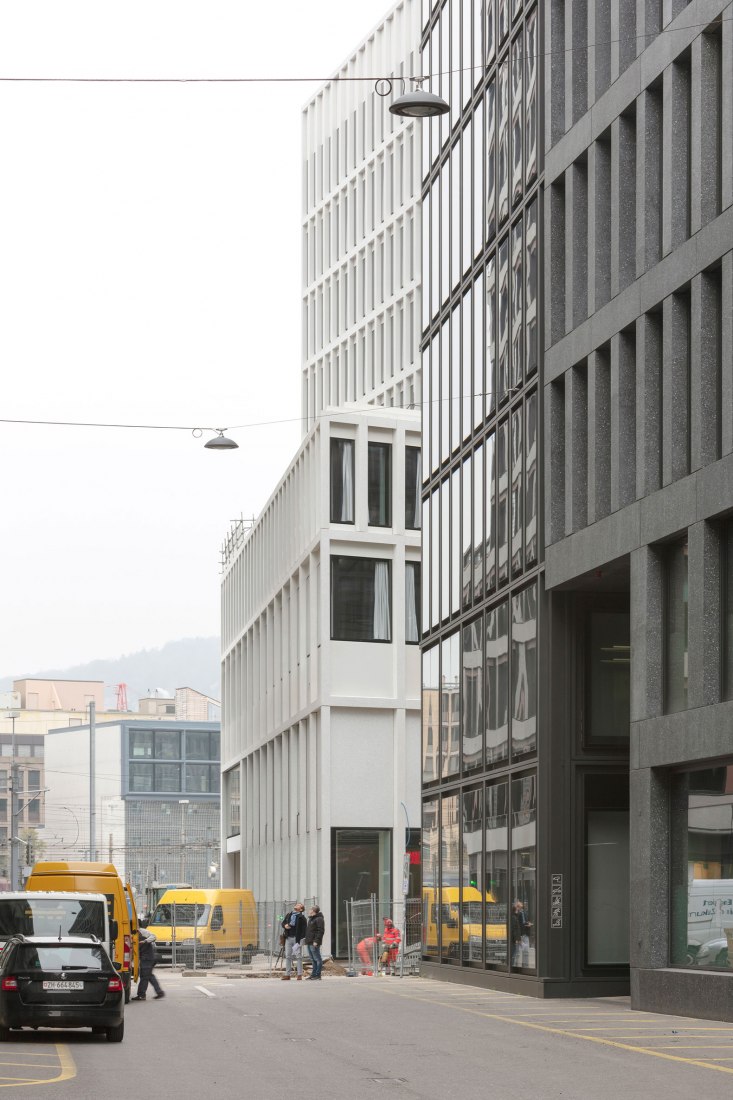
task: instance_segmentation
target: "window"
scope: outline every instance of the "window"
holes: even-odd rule
[[[537,909],[536,872],[537,866],[536,827],[537,815],[536,792],[536,776],[532,774],[511,781],[511,826],[512,910],[510,919],[512,948],[511,963],[513,969],[532,970],[536,968],[535,947],[535,932]]]
[[[482,865],[483,791],[479,788],[464,792],[461,799],[462,813],[461,848],[461,893],[459,909],[463,961],[481,963],[483,955],[482,933],[483,915],[481,884],[483,878]]]
[[[226,837],[239,835],[241,828],[241,770],[238,765],[225,774],[225,788],[227,796],[226,803]]]
[[[421,463],[421,448],[406,446],[405,451],[405,525],[407,529],[416,530],[420,528]]]
[[[7,819],[8,813],[8,802],[7,798],[0,798],[0,819],[4,820]]]
[[[586,875],[585,898],[585,961],[588,966],[626,966],[629,962],[629,794],[628,773],[615,775],[604,769],[603,774],[589,774],[584,777],[585,823],[585,867]]]
[[[213,752],[213,747],[211,743],[212,737],[208,731],[192,731],[185,733],[185,738],[186,758],[189,760],[213,760],[218,758],[218,752]]]
[[[439,776],[439,724],[440,696],[439,661],[439,647],[435,646],[422,653],[422,783],[434,782]]]
[[[441,798],[441,874],[443,883],[459,883],[460,867],[459,836],[459,796],[455,794]],[[442,961],[458,961],[459,957],[461,934],[458,917],[457,891],[453,891],[454,897],[448,895],[449,901],[443,896],[440,911],[441,953]]]
[[[331,484],[330,518],[331,522],[346,523],[354,523],[354,440],[332,438],[330,446]]]
[[[587,616],[585,646],[587,662],[585,744],[589,745],[628,744],[630,728],[630,616],[628,611],[592,609]]]
[[[219,771],[218,767],[205,764],[187,764],[185,770],[187,792],[207,794],[216,792],[219,788]]]
[[[688,544],[686,538],[667,549],[666,566],[665,641],[665,708],[668,713],[685,709],[687,705],[688,677]]]
[[[460,769],[460,743],[461,723],[460,674],[459,661],[460,635],[458,631],[441,642],[441,752],[442,774],[444,778],[458,774]]]
[[[537,676],[537,585],[532,585],[512,598],[512,650],[511,671],[512,693],[512,754],[514,758],[531,754],[536,751]]]
[[[387,527],[391,526],[391,445],[384,443],[370,443],[368,445],[368,493],[369,525]]]
[[[483,681],[484,677],[483,658],[483,620],[480,618],[463,627],[462,666],[462,749],[464,773],[480,768],[483,762]]]
[[[405,639],[408,644],[419,643],[421,631],[420,615],[421,603],[421,582],[420,563],[414,562],[406,562],[405,585]]]
[[[508,878],[508,782],[502,781],[486,787],[485,796],[484,885],[486,909],[485,914],[486,940],[485,959],[487,966],[507,966],[507,928],[509,883]]]
[[[163,730],[155,730],[154,735],[154,755],[157,760],[180,760],[182,755],[181,752],[181,735],[179,731]]]
[[[148,793],[154,791],[154,771],[152,765],[130,762],[129,784],[130,790],[132,792]]]
[[[342,556],[331,556],[331,640],[362,641],[391,641],[391,561]]]
[[[728,760],[717,767],[685,772],[672,776],[670,819],[671,831],[671,930],[670,961],[672,965],[732,969],[733,955],[730,949],[733,942],[733,841],[733,760]]]
[[[423,803],[422,824],[422,850],[421,857],[423,884],[422,938],[423,952],[426,957],[436,957],[438,953],[438,927],[436,919],[437,901],[439,895],[440,881],[439,873],[440,865],[438,801],[434,799]]]
[[[733,524],[729,523],[726,527],[722,541],[723,548],[722,581],[723,604],[722,613],[723,637],[723,698],[728,699],[733,699]]]
[[[505,601],[487,612],[486,623],[486,684],[485,705],[486,727],[486,763],[488,767],[496,766],[507,759],[508,749],[509,654],[508,647],[508,605]]]
[[[181,764],[167,764],[155,764],[154,769],[154,790],[164,792],[179,792],[182,790],[181,783]]]

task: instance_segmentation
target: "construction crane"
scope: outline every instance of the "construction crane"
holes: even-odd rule
[[[127,712],[128,708],[127,693],[127,683],[119,683],[115,685],[116,699],[116,705],[115,709],[120,712]]]

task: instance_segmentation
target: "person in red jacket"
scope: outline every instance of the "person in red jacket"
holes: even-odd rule
[[[401,939],[401,935],[399,930],[390,918],[384,917],[384,927],[381,939],[383,948],[383,952],[380,959],[383,974],[395,973]]]

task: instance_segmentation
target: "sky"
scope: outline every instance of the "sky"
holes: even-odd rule
[[[0,418],[85,421],[231,428],[240,450],[211,453],[189,432],[0,425],[0,676],[18,675],[157,646],[179,637],[219,633],[219,549],[233,518],[259,513],[299,443],[301,349],[301,108],[389,10],[390,1],[282,0],[276,5],[241,0],[0,0],[0,77],[316,77],[308,82],[188,84],[0,82]]]

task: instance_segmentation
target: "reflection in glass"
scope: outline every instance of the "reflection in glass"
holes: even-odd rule
[[[526,399],[525,414],[525,544],[525,562],[528,567],[535,563],[537,559],[538,520],[537,505],[537,393],[534,389]]]
[[[497,179],[497,216],[499,226],[503,223],[508,215],[509,209],[509,75],[508,60],[504,59],[499,69],[498,80],[498,119],[497,130],[498,134]]]
[[[441,462],[447,461],[450,451],[450,411],[451,407],[450,398],[450,324],[446,320],[440,331],[440,403],[441,443],[440,450]]]
[[[441,757],[443,778],[458,774],[460,766],[460,668],[459,664],[460,636],[458,631],[441,642]]]
[[[485,45],[485,60],[487,65],[492,61],[495,55],[496,43],[496,30],[495,21],[496,15],[495,11],[496,5],[496,0],[484,0],[484,10],[485,16],[484,23]]]
[[[430,345],[423,350],[421,355],[423,391],[422,420],[422,452],[428,457],[431,453],[431,413],[432,413],[430,355]]]
[[[405,528],[414,530],[420,528],[421,461],[421,452],[419,447],[406,446],[405,451]]]
[[[461,112],[461,50],[460,17],[461,4],[453,2],[451,6],[451,45],[450,68],[451,75],[450,82],[450,97],[449,102],[451,107],[450,118],[450,128],[454,126]]]
[[[512,781],[511,809],[512,889],[510,924],[510,935],[512,943],[512,968],[536,969],[535,933],[537,906],[536,883],[537,856],[536,843],[537,802],[536,775],[532,774]]]
[[[484,181],[483,177],[485,136],[484,131],[484,103],[482,99],[476,106],[473,118],[473,150],[472,154],[473,176],[473,251],[471,255],[475,256],[483,249],[485,216],[484,211]]]
[[[512,694],[512,754],[514,758],[533,754],[536,750],[537,676],[537,588],[535,583],[512,597],[512,649],[511,672]]]
[[[461,200],[460,171],[460,144],[454,144],[450,153],[451,201],[451,239],[450,244],[451,256],[450,285],[449,289],[457,283],[461,273],[461,239],[460,226],[462,205]]]
[[[486,353],[485,376],[486,404],[487,412],[493,411],[495,403],[496,355],[496,288],[495,273],[496,267],[493,253],[487,260],[486,269],[486,336],[485,343]]]
[[[450,320],[451,334],[451,354],[450,369],[451,381],[450,404],[451,438],[451,452],[459,446],[461,441],[460,421],[462,400],[461,399],[461,320],[460,307],[456,306],[452,312]]]
[[[498,294],[498,357],[497,398],[500,404],[505,399],[510,386],[509,377],[509,248],[508,239],[504,239],[499,249]]]
[[[528,377],[538,368],[538,263],[537,240],[538,227],[537,216],[537,199],[528,206],[526,213],[525,256],[526,302],[525,330],[526,336],[526,371]]]
[[[483,356],[484,338],[483,326],[484,322],[484,311],[483,294],[484,276],[481,272],[476,278],[473,288],[473,303],[472,307],[474,338],[474,428],[482,426],[486,383],[485,361]]]
[[[462,249],[461,272],[463,272],[473,259],[472,210],[472,144],[473,116],[470,116],[461,136],[462,172]]]
[[[429,783],[439,778],[439,750],[440,746],[439,735],[439,648],[437,645],[422,653],[422,783]]]
[[[432,338],[430,346],[430,370],[431,374],[430,387],[431,402],[430,407],[431,430],[430,438],[431,473],[438,469],[440,462],[440,412],[441,408],[440,395],[440,374],[439,339],[437,335]]]
[[[458,960],[460,956],[460,929],[458,907],[458,889],[460,881],[459,820],[458,794],[441,798],[441,878],[440,915],[441,959],[446,960]]]
[[[520,34],[512,43],[512,72],[511,76],[512,92],[512,160],[511,183],[512,203],[516,204],[521,199],[523,187],[522,152],[522,91],[524,62],[523,57],[523,40]]]
[[[587,662],[587,715],[585,738],[586,744],[628,744],[630,732],[630,615],[628,610],[593,610],[589,612],[586,629]]]
[[[449,480],[445,479],[440,485],[441,515],[441,606],[440,613],[441,619],[446,619],[450,613],[450,519],[449,496]]]
[[[522,571],[523,559],[523,537],[524,533],[522,501],[523,491],[523,442],[522,437],[523,413],[521,405],[513,411],[511,418],[511,559],[512,574],[516,575]]]
[[[527,187],[533,182],[537,175],[537,84],[538,62],[537,19],[536,7],[527,17],[525,27],[525,77],[526,81],[525,102],[526,122],[525,145],[525,174]]]
[[[687,708],[688,676],[688,543],[685,539],[669,547],[666,564],[667,579],[665,628],[665,665],[665,708],[668,713]]]
[[[479,77],[478,71],[473,69],[472,32],[472,10],[476,5],[463,2],[462,9],[462,57],[461,61],[462,73],[462,106],[464,110],[466,104]],[[481,33],[480,24],[476,25],[475,31],[480,43]]]
[[[462,798],[461,893],[459,908],[462,943],[461,959],[465,962],[481,963],[483,943],[483,908],[481,891],[482,869],[483,792],[480,788],[464,792]]]
[[[460,468],[452,472],[450,483],[451,517],[451,616],[461,611],[462,556],[461,531],[460,524]]]
[[[499,45],[503,42],[508,32],[509,26],[509,0],[498,0],[498,35]]]
[[[496,582],[495,508],[495,437],[493,433],[487,437],[485,445],[486,458],[485,463],[486,506],[485,517],[485,544],[484,559],[487,594],[492,590]]]
[[[670,819],[672,826],[671,906],[672,918],[670,962],[674,965],[733,969],[733,758],[716,767],[674,775]]]
[[[406,643],[418,643],[420,639],[420,609],[421,605],[420,592],[421,582],[420,563],[414,562],[407,562],[405,568],[405,637]]]
[[[438,957],[438,909],[440,837],[439,838],[438,799],[423,802],[422,813],[421,860],[422,869],[423,895],[422,933],[423,954],[428,957]]]
[[[471,311],[472,297],[472,290],[470,289],[463,295],[461,310],[462,344],[462,431],[464,440],[470,435],[472,428],[471,410],[473,381],[472,376],[472,315]]]
[[[430,618],[431,628],[438,625],[440,614],[440,494],[439,489],[435,489],[431,496],[431,565],[430,581],[431,597],[431,614]]]
[[[497,434],[497,496],[498,500],[497,513],[497,554],[498,558],[497,577],[499,584],[505,583],[508,578],[508,465],[508,421],[503,421],[499,426]]]
[[[450,219],[451,215],[450,206],[450,159],[443,164],[440,173],[440,188],[441,200],[440,223],[440,298],[441,304],[447,297],[450,290]]]
[[[486,817],[485,828],[485,853],[484,858],[486,906],[485,916],[486,928],[486,965],[507,966],[508,868],[508,785],[506,780],[486,787],[485,800]]]
[[[491,242],[496,232],[496,126],[495,82],[493,79],[487,87],[485,99],[486,105],[487,130],[486,137],[486,212],[487,240]]]
[[[475,452],[473,466],[474,507],[473,526],[473,591],[474,599],[478,600],[483,596],[484,550],[484,526],[483,522],[484,484],[483,446],[479,446]]]
[[[481,767],[483,762],[483,683],[484,679],[483,658],[483,622],[480,618],[463,627],[462,664],[462,717],[463,767],[465,773]]]
[[[523,317],[523,260],[522,237],[522,218],[513,226],[511,239],[512,249],[511,325],[511,366],[512,388],[521,387],[523,376],[523,363],[524,335],[522,323]]]
[[[431,623],[429,603],[430,602],[431,572],[430,507],[430,497],[423,502],[422,509],[422,527],[424,534],[422,545],[422,566],[426,582],[422,587],[422,614],[421,621],[425,631]]]
[[[508,639],[508,605],[505,601],[486,613],[486,677],[485,700],[486,730],[486,767],[496,766],[508,758],[508,713],[509,685],[508,666],[509,662]]]
[[[627,809],[603,808],[587,808],[585,824],[586,868],[586,964],[591,965],[629,965],[629,813]],[[586,777],[586,789],[601,777]]]
[[[472,486],[472,475],[473,469],[472,456],[468,455],[462,465],[462,494],[463,498],[462,541],[462,601],[464,607],[469,606],[471,601],[472,587],[472,526],[471,522]]]

